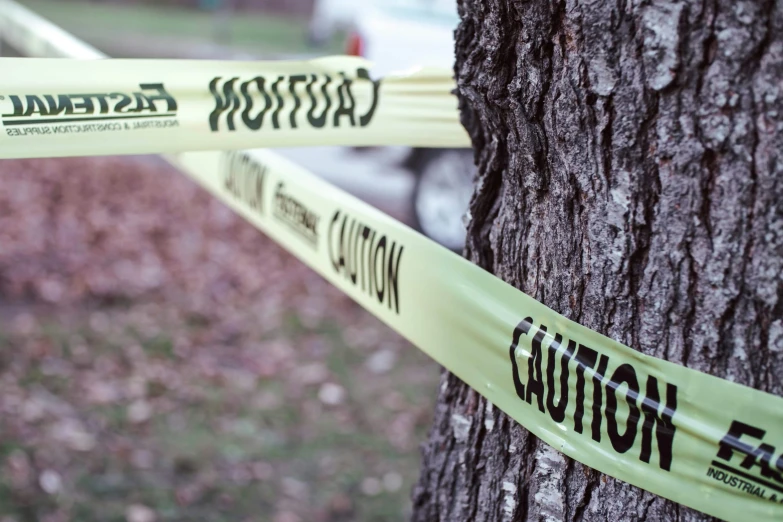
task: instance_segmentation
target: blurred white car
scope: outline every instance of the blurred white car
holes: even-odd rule
[[[372,4],[373,0],[315,0],[312,15],[308,29],[310,44],[318,46],[325,45],[337,32],[349,30],[354,24],[357,11],[362,5]]]
[[[355,4],[354,20],[346,45],[346,53],[365,57],[373,62],[373,77],[407,70],[417,66],[454,67],[454,32],[459,22],[455,0],[377,0],[368,4]],[[417,176],[412,198],[412,208],[415,224],[420,231],[452,250],[463,249],[466,232],[464,218],[472,194],[475,175],[472,149],[411,149],[407,152],[404,164]]]

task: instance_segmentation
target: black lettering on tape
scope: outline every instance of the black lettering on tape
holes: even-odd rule
[[[663,410],[659,412],[661,405],[657,379],[649,375],[647,382],[646,395],[642,402],[641,408],[645,418],[642,428],[642,444],[640,460],[646,463],[650,462],[652,442],[652,431],[654,425],[659,456],[659,467],[670,472],[673,456],[673,442],[676,428],[673,422],[673,417],[677,408],[677,387],[671,383],[666,383],[666,401]]]
[[[148,94],[144,96],[154,105],[154,101],[162,101],[166,102],[166,112],[176,112],[178,109],[178,105],[176,100],[169,93],[165,91],[164,85],[161,83],[151,83],[147,84],[140,84],[140,88],[145,91],[157,91],[153,94]],[[154,112],[157,109],[153,109]]]
[[[327,91],[327,87],[331,82],[331,78],[329,75],[325,75],[325,81],[321,87],[321,91],[326,105],[319,116],[315,116],[315,112],[318,104],[317,100],[312,90],[312,86],[316,83],[317,77],[316,75],[312,75],[311,83],[310,81],[306,87],[307,92],[311,101],[311,107],[307,114],[308,122],[315,128],[322,128],[326,125],[327,114],[331,107],[332,103],[331,99]]]
[[[584,376],[585,370],[594,368],[598,360],[598,353],[590,348],[579,343],[575,358],[577,364],[576,405],[574,416],[574,431],[581,434],[583,430],[584,401],[585,395],[585,380]]]
[[[515,328],[512,337],[512,341],[509,352],[512,368],[512,377],[516,393],[521,400],[526,401],[525,387],[520,380],[519,371],[516,355],[516,350],[519,344],[520,339],[523,335],[527,335],[533,327],[533,320],[531,317],[527,317],[520,322]]]
[[[606,384],[606,406],[607,432],[614,450],[619,453],[625,453],[633,446],[637,433],[640,414],[637,402],[639,395],[639,385],[635,370],[630,364],[625,363],[619,366],[614,372],[611,378]],[[620,434],[617,418],[617,411],[618,407],[617,392],[622,383],[627,385],[626,400],[629,410],[624,433]]]
[[[265,88],[265,79],[259,76],[241,84],[240,89],[242,95],[245,101],[245,108],[242,113],[242,122],[251,130],[257,130],[262,127],[264,118],[267,112],[272,107],[272,100]],[[255,84],[257,89],[264,99],[264,106],[255,117],[251,117],[250,113],[254,106],[253,100],[249,91],[249,86]]]
[[[296,84],[308,81],[306,75],[294,75],[289,78],[289,87],[291,95],[294,100],[294,107],[290,115],[290,124],[293,129],[297,128],[296,119],[296,115],[302,104],[300,99],[296,92]]]
[[[78,115],[86,115],[94,113],[94,106],[91,97],[86,95],[70,95],[73,102],[73,114]],[[75,112],[79,109],[83,109],[85,112]],[[82,101],[77,101],[74,99],[79,99]],[[141,112],[139,111],[130,111],[133,112]]]
[[[26,96],[27,108],[23,115],[26,116],[30,116],[36,113],[45,116],[49,114],[48,109],[42,100],[37,96],[33,96],[30,95]]]
[[[122,93],[113,93],[109,95],[112,99],[119,98],[119,100],[114,107],[114,111],[120,114],[126,114],[130,105],[132,101],[130,96],[126,94]],[[72,114],[73,108],[69,97],[68,100],[68,104],[66,109],[65,114]],[[60,100],[60,105],[63,106],[63,98],[61,95]]]
[[[398,243],[387,236],[354,219],[338,210],[333,215],[328,230],[329,257],[335,273],[339,275],[381,304],[386,306],[395,313],[400,314],[400,272],[404,246]]]
[[[569,364],[576,348],[576,344],[574,340],[569,340],[564,351],[561,351],[562,345],[562,336],[558,332],[550,344],[548,349],[547,376],[547,409],[552,419],[556,422],[560,423],[564,421],[568,404],[569,384],[568,386],[569,374]],[[556,364],[555,359],[557,353],[560,353],[560,368],[559,391],[559,398],[556,405],[554,398],[557,386],[554,376],[554,372]]]
[[[367,269],[363,271],[368,272],[369,284],[368,292],[371,296],[375,294],[376,285],[376,281],[375,272],[372,268],[373,253],[377,245],[375,244],[376,231],[372,229],[370,240],[370,245],[368,250],[367,261],[366,265]]]
[[[333,117],[333,124],[335,128],[340,127],[340,117],[347,116],[351,126],[355,126],[355,118],[354,114],[355,110],[355,101],[351,90],[352,80],[348,78],[342,71],[340,74],[343,78],[343,82],[338,88],[338,97],[339,103]]]
[[[275,129],[280,129],[279,115],[283,108],[284,104],[284,100],[280,94],[278,90],[279,84],[283,82],[285,78],[284,76],[279,76],[277,80],[272,84],[272,91],[275,98],[277,102],[277,106],[272,114],[272,124]]]
[[[595,442],[601,442],[601,426],[603,417],[601,412],[602,406],[602,383],[604,379],[608,364],[608,356],[601,354],[597,368],[592,377],[593,385],[593,397],[592,414],[593,416],[591,425],[592,429],[592,437]]]
[[[541,343],[546,335],[547,329],[546,325],[541,325],[534,337],[531,344],[531,356],[528,360],[528,379],[525,399],[528,404],[531,404],[532,395],[536,395],[538,408],[543,413],[545,413],[544,402],[544,385],[542,375],[542,358]]]
[[[335,256],[335,252],[332,247],[334,243],[332,239],[334,237],[333,231],[335,224],[340,218],[341,214],[338,209],[334,214],[328,228],[328,237],[327,246],[330,259],[332,266],[335,271],[339,273],[340,267],[340,258]]]
[[[109,107],[107,99],[110,95],[104,94],[97,93],[93,94],[85,95],[97,99],[99,104],[99,114],[107,114],[109,111]]]
[[[392,242],[390,249],[390,254],[388,258],[388,265],[387,280],[388,286],[387,297],[388,307],[398,313],[400,308],[399,303],[399,283],[398,279],[400,266],[404,247],[403,245],[399,245],[399,251],[395,252],[398,243]]]
[[[720,441],[717,457],[730,462],[735,452],[745,456],[739,466],[745,469],[751,470],[757,466],[762,476],[773,479],[783,484],[783,454],[779,455],[773,467],[774,455],[776,448],[767,443],[761,442],[766,434],[766,430],[735,420],[731,424],[727,433]],[[758,445],[754,445],[739,439],[743,437],[755,439],[759,441]]]
[[[44,95],[44,99],[46,100],[48,107],[47,116],[54,116],[62,113],[69,114],[73,114],[73,106],[70,97],[66,95],[59,95],[56,102],[53,95]],[[115,107],[115,112],[119,112],[116,106]],[[113,95],[109,95],[111,98]]]
[[[346,273],[349,277],[352,283],[356,285],[357,279],[357,275],[360,270],[359,267],[361,260],[358,256],[358,250],[356,242],[358,235],[358,228],[357,223],[354,219],[351,223],[349,230],[348,239],[349,245],[353,245],[349,248],[348,261],[346,268]]]
[[[241,201],[261,215],[264,211],[263,204],[264,188],[267,172],[266,166],[254,161],[245,153],[233,151],[222,154],[221,167],[223,174],[223,187],[236,198]]]
[[[2,117],[16,117],[25,116],[25,112],[23,103],[21,101],[20,97],[16,95],[10,95],[9,97],[13,107],[13,113],[9,114],[3,114]]]
[[[281,129],[286,120],[291,129],[298,129],[303,122],[297,117],[306,100],[298,85],[303,83],[310,105],[306,113],[306,123],[315,129],[324,128],[329,121],[336,129],[347,119],[350,126],[361,126],[368,126],[373,119],[379,104],[381,80],[372,80],[367,69],[358,68],[355,77],[351,77],[342,72],[338,73],[342,80],[336,87],[336,92],[330,95],[328,88],[332,81],[331,75],[301,74],[278,76],[273,82],[260,76],[238,84],[238,77],[223,82],[221,77],[214,78],[208,86],[215,100],[215,107],[209,117],[210,127],[214,133],[220,129],[220,119],[224,117],[228,131],[236,131],[235,113],[243,106],[242,121],[249,130],[257,131],[262,128],[265,114],[271,109],[272,129]],[[363,114],[359,114],[354,90],[357,85],[367,86],[370,90],[369,103]],[[176,109],[176,102],[161,87],[157,92],[148,96],[151,101],[164,100]],[[264,98],[264,106],[255,117],[251,116],[258,95]],[[283,95],[285,81],[293,103],[288,104]],[[254,84],[258,86],[259,94],[250,93],[250,87]],[[161,84],[143,84],[150,90]],[[323,99],[323,106],[319,112],[320,99]],[[288,106],[287,117],[282,115]],[[145,101],[137,99],[137,106]],[[19,99],[19,106],[24,108],[24,104]],[[321,80],[319,96],[317,87]],[[123,103],[123,107],[129,105],[128,101]],[[332,101],[336,94],[337,102]]]
[[[372,102],[367,112],[359,117],[360,126],[367,126],[371,121],[377,107],[381,80],[371,80],[368,69],[360,68],[357,71],[357,77],[360,79],[371,81],[372,85]]]
[[[241,102],[234,91],[234,85],[239,78],[233,78],[225,83],[222,90],[222,95],[217,88],[218,82],[222,79],[218,77],[210,81],[209,88],[212,94],[215,99],[216,105],[209,117],[210,127],[212,131],[219,131],[219,119],[223,113],[231,107],[233,108],[229,113],[226,119],[228,130],[232,131],[235,130],[235,126],[232,115],[237,111]]]
[[[370,228],[366,226],[362,226],[361,239],[362,243],[361,250],[358,256],[361,261],[365,259],[365,248],[369,238],[370,234]],[[365,283],[365,271],[361,271],[361,288],[363,292],[366,288]]]
[[[372,271],[376,278],[376,295],[379,302],[383,303],[387,284],[386,277],[385,279],[384,261],[386,257],[386,237],[384,234],[380,239],[374,251],[372,266]],[[378,263],[378,256],[381,252],[381,264]],[[380,267],[380,274],[377,272]]]

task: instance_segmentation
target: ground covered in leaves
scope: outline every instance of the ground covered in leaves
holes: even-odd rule
[[[0,161],[0,522],[307,521],[397,521],[407,517],[409,492],[418,470],[418,447],[430,422],[439,371],[435,364],[176,171],[153,157]]]

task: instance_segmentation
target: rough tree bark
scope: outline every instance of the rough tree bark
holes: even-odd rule
[[[463,123],[473,139],[479,173],[468,233],[467,257],[558,312],[642,352],[783,396],[783,127],[783,0],[627,0],[580,2],[573,0],[461,0],[455,64]],[[542,443],[454,377],[444,373],[433,429],[423,449],[423,470],[413,495],[415,521],[581,520],[701,520],[709,517],[589,469]]]

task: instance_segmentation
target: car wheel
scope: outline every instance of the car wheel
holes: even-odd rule
[[[416,179],[412,200],[414,224],[418,230],[442,245],[454,251],[461,252],[464,246],[466,231],[464,219],[472,195],[476,169],[473,164],[472,151],[464,149],[427,149],[415,151],[416,158],[411,165],[415,171]]]

